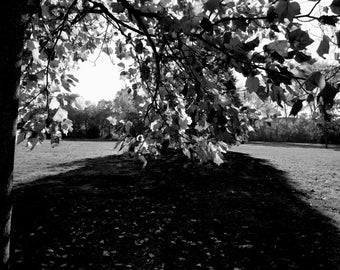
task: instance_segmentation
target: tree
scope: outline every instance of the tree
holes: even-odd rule
[[[5,4],[5,18],[8,23],[0,29],[7,42],[1,46],[1,74],[5,88],[0,97],[1,123],[1,143],[5,153],[1,158],[1,174],[6,177],[1,182],[1,229],[2,269],[8,267],[8,252],[11,186],[11,175],[13,167],[14,144],[13,127],[17,113],[17,99],[15,95],[19,81],[19,116],[24,121],[29,121],[30,128],[37,133],[49,128],[52,120],[60,123],[65,132],[72,127],[62,102],[58,101],[59,106],[55,115],[51,115],[50,105],[60,93],[69,91],[77,81],[70,71],[79,61],[83,61],[98,48],[110,55],[115,54],[121,61],[118,65],[122,68],[121,77],[126,80],[129,96],[138,104],[137,113],[144,115],[144,122],[152,131],[172,137],[189,157],[193,151],[201,162],[212,161],[218,164],[223,162],[222,154],[227,150],[227,143],[235,143],[241,136],[243,130],[234,96],[235,86],[233,72],[240,72],[246,79],[247,91],[254,92],[264,100],[270,99],[280,106],[294,95],[299,96],[290,86],[295,82],[308,95],[318,88],[325,92],[326,83],[323,75],[307,70],[313,60],[305,49],[313,42],[308,33],[300,28],[299,20],[304,19],[318,20],[321,25],[332,27],[337,24],[340,11],[339,1],[334,0],[329,8],[317,17],[311,14],[321,1],[312,1],[310,13],[300,15],[300,4],[288,0],[270,1],[221,1],[217,0],[197,1],[169,1],[121,0],[115,1],[71,0],[20,1],[16,0]],[[329,38],[325,34],[316,52],[322,57],[329,52]],[[21,65],[18,64],[18,56],[22,50]],[[340,37],[337,31],[336,38]]]
[[[0,173],[1,177],[0,186],[0,251],[1,256],[0,265],[1,270],[9,268],[10,234],[10,227],[12,208],[12,190],[14,153],[15,129],[14,129],[18,111],[18,100],[17,93],[20,77],[20,60],[23,47],[25,24],[21,21],[21,17],[26,11],[25,9],[28,7],[24,1],[16,1],[13,3],[4,3],[3,8],[7,11],[2,15],[7,24],[1,26],[0,34],[7,40],[2,42],[0,53],[0,76],[3,88],[0,92],[1,121],[0,130],[0,148],[2,153],[0,156]]]

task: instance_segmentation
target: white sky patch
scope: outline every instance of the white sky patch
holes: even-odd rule
[[[79,64],[79,69],[74,72],[74,75],[79,81],[76,86],[72,88],[72,93],[77,93],[82,96],[86,100],[93,102],[97,102],[102,99],[109,100],[114,99],[115,94],[124,87],[124,82],[119,79],[120,70],[118,66],[112,63],[108,55],[101,53],[99,58],[95,61],[98,56],[98,53],[95,53],[90,60]]]

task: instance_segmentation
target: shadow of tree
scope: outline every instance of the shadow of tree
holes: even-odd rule
[[[237,153],[228,153],[227,163],[220,167],[188,163],[182,155],[170,155],[150,162],[146,170],[141,171],[139,163],[127,157],[111,156],[80,161],[82,168],[42,179],[28,185],[21,186],[16,189],[12,241],[12,269],[253,269],[340,269],[340,242],[339,231],[327,218],[300,199],[300,194],[291,187],[285,173],[269,165],[265,161]],[[77,162],[68,164],[74,166]]]

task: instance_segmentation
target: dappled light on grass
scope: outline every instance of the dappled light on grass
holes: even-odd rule
[[[222,166],[191,164],[181,155],[173,153],[158,160],[151,160],[145,170],[140,170],[140,164],[127,157],[110,156],[70,162],[69,167],[82,163],[82,168],[42,179],[27,186],[23,185],[16,190],[16,200],[13,221],[13,269],[222,269],[338,269],[340,249],[339,231],[327,218],[300,199],[301,193],[292,188],[285,173],[274,168],[263,160],[255,159],[243,154],[229,153],[226,164]]]

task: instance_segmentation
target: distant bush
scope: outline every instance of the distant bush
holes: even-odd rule
[[[301,118],[278,118],[271,121],[272,122],[260,121],[255,131],[250,134],[250,140],[266,141],[271,142],[288,142],[307,143],[340,144],[340,119],[325,123],[319,122],[311,119]]]

